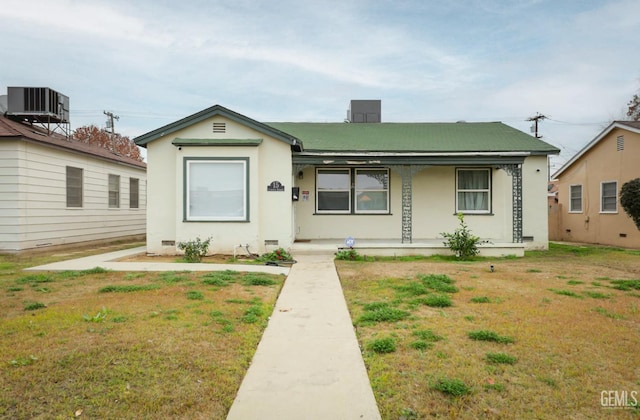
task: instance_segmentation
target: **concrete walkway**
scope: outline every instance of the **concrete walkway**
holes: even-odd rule
[[[288,275],[260,343],[228,416],[228,420],[287,420],[291,419],[322,420],[381,419],[358,344],[333,260],[333,252],[317,255],[295,255],[298,262],[290,268],[258,265],[206,264],[149,262],[126,262],[117,260],[145,252],[145,246],[27,268],[32,271],[84,270],[100,267],[116,271],[205,271],[228,270],[264,272]]]
[[[227,418],[228,420],[275,419],[281,420],[298,419],[381,419],[373,394],[331,254],[323,255],[296,255],[297,262],[292,268],[282,290],[271,318]]]
[[[229,270],[249,272],[264,272],[274,274],[288,274],[291,268],[283,267],[261,265],[239,264],[182,263],[153,262],[155,261],[141,262],[117,261],[117,260],[145,253],[146,247],[140,247],[63,261],[48,264],[35,267],[28,268],[24,271],[55,271],[78,270],[86,270],[99,267],[115,271],[218,271]]]

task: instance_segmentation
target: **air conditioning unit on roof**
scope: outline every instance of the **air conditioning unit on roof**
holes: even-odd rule
[[[69,123],[69,97],[61,94],[49,88],[43,87],[8,87],[8,104],[7,115],[26,119],[31,122],[46,123]]]

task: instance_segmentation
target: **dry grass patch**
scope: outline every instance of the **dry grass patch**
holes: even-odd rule
[[[551,246],[551,251],[529,253],[521,259],[478,259],[472,262],[456,263],[442,259],[428,259],[412,261],[336,262],[352,317],[355,321],[366,312],[365,305],[372,302],[386,302],[411,315],[395,322],[356,323],[358,337],[364,349],[364,358],[382,415],[384,419],[447,417],[466,418],[638,418],[639,409],[606,410],[601,407],[601,392],[611,390],[640,393],[640,301],[635,285],[640,277],[640,252],[605,248]],[[412,284],[430,275],[447,276],[458,292],[445,294],[452,300],[452,306],[439,308],[412,304],[409,290],[419,293],[419,288]],[[378,353],[368,350],[367,344],[382,337],[393,337],[395,349],[392,353]],[[494,341],[471,340],[472,332],[483,332],[478,335]],[[441,338],[437,340],[424,339],[433,335]],[[489,264],[494,264],[495,272],[490,272]]]
[[[206,280],[216,277],[211,273],[178,272],[155,273],[128,273],[102,271],[28,274],[21,271],[24,266],[38,264],[25,257],[0,256],[0,390],[0,418],[70,418],[77,414],[89,418],[224,418],[231,405],[254,352],[283,282],[283,277],[231,272],[225,274],[224,284],[211,284]],[[25,310],[25,304],[42,303],[43,307]],[[39,255],[42,260],[52,257]]]

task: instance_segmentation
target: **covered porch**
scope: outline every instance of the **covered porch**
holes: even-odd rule
[[[367,239],[359,240],[355,238],[355,243],[353,247],[361,256],[383,256],[392,257],[421,255],[421,256],[444,255],[453,255],[448,247],[444,245],[444,239],[415,239],[410,243],[404,242],[400,239],[395,240],[391,239]],[[298,254],[329,253],[335,253],[348,247],[345,242],[346,238],[337,239],[320,239],[296,241],[291,248],[291,252],[294,256]],[[525,243],[503,242],[488,240],[481,240],[478,247],[480,256],[485,257],[524,256]]]

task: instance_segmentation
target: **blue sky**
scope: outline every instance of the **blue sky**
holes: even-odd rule
[[[640,3],[636,0],[470,0],[450,1],[412,0],[369,0],[311,1],[289,0],[182,0],[0,0],[0,94],[6,94],[6,86],[47,86],[70,97],[72,128],[88,124],[105,125],[104,109],[121,116],[115,130],[132,138],[218,103],[259,121],[343,121],[350,99],[382,99],[382,118],[384,122],[479,121],[502,121],[528,133],[531,123],[525,120],[539,112],[550,117],[539,125],[545,140],[563,150],[551,163],[556,169],[595,136],[612,120],[624,118],[625,105],[640,86],[640,59],[637,42],[640,31]]]

